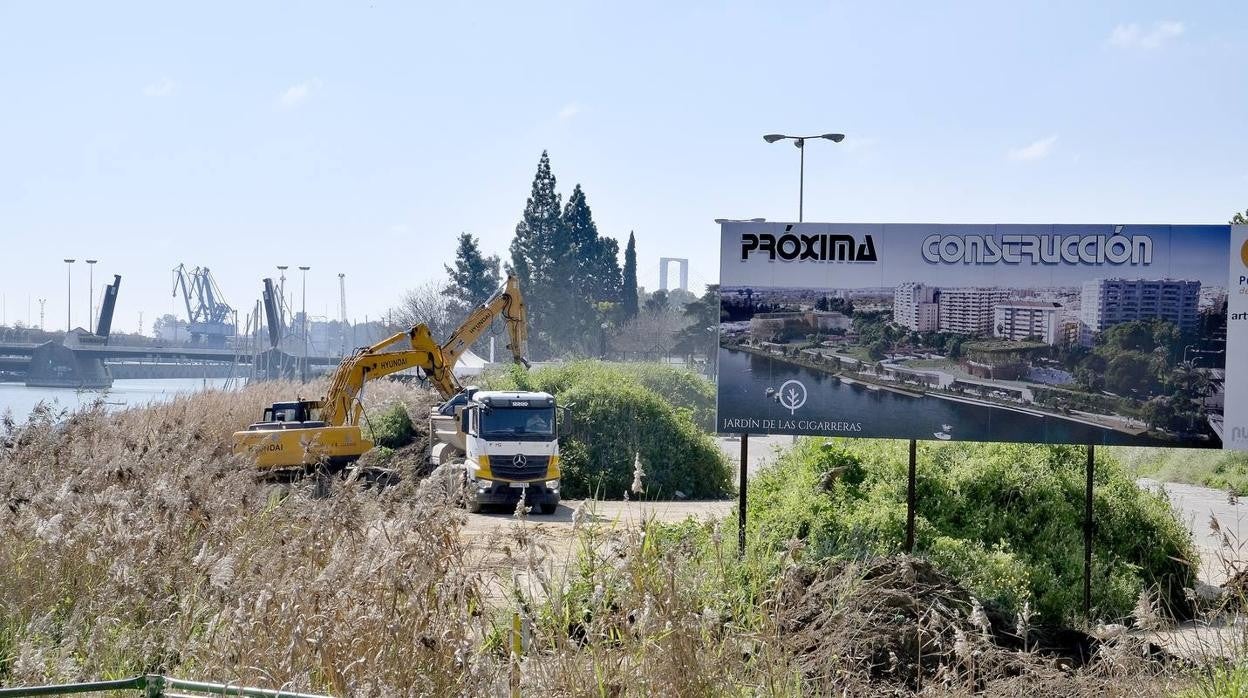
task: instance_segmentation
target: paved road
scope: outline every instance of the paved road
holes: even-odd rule
[[[1164,489],[1180,519],[1190,530],[1201,557],[1200,579],[1216,585],[1225,581],[1229,564],[1248,560],[1248,506],[1230,497],[1226,491],[1192,485],[1173,483],[1161,483],[1144,477],[1138,481],[1141,486],[1151,489]],[[1215,532],[1211,524],[1215,518],[1219,527]]]

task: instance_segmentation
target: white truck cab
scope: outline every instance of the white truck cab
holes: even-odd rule
[[[553,514],[560,500],[560,471],[558,437],[558,410],[554,396],[547,393],[519,391],[486,391],[469,388],[434,410],[432,415],[430,433],[435,437],[429,458],[433,465],[460,461],[464,463],[468,481],[470,510],[478,510],[484,505],[515,505],[521,498],[543,514]]]

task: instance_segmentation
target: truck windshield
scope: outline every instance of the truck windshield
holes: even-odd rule
[[[489,439],[513,439],[520,438],[532,440],[548,440],[554,436],[554,409],[550,407],[542,408],[495,408],[482,411],[481,424],[482,437]]]

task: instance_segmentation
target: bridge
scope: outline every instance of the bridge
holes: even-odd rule
[[[0,380],[22,380],[29,386],[97,389],[110,387],[114,378],[110,364],[126,377],[198,377],[212,372],[216,378],[229,374],[234,366],[243,365],[251,367],[246,375],[256,378],[271,379],[297,377],[301,372],[318,373],[339,363],[342,357],[295,356],[273,349],[257,353],[245,353],[230,349],[189,346],[132,346],[107,344],[107,339],[78,329],[70,333],[65,342],[27,343],[0,343]],[[180,373],[169,368],[184,367]]]
[[[251,366],[248,377],[262,379],[290,378],[315,373],[318,369],[339,364],[342,357],[293,356],[278,349],[280,320],[269,298],[272,294],[271,280],[266,278],[266,310],[270,323],[271,348],[257,353],[209,346],[130,346],[109,344],[112,320],[121,277],[114,274],[114,282],[105,288],[99,320],[94,332],[77,328],[67,333],[63,342],[25,343],[0,343],[0,380],[23,380],[28,386],[100,389],[111,387],[114,375],[106,362],[110,362],[126,377],[228,377],[239,364]]]

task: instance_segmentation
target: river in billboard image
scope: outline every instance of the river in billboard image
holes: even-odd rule
[[[955,398],[934,397],[912,388],[887,388],[791,363],[787,360],[721,347],[719,354],[719,431],[723,433],[777,432],[863,437],[1113,445],[1159,445],[1158,441],[1142,433],[1132,433],[1005,406],[989,406]]]

